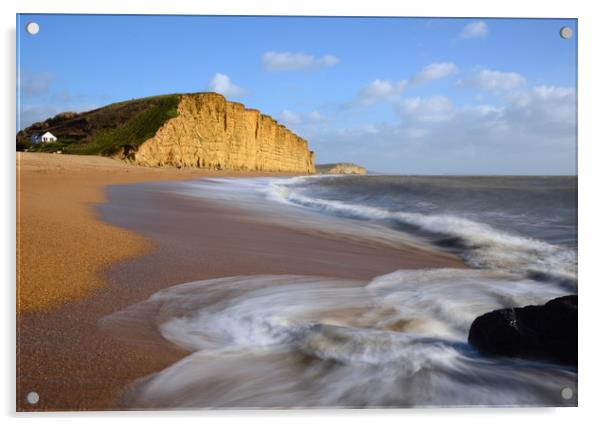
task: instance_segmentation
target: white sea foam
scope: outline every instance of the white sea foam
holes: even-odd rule
[[[564,367],[533,362],[482,359],[465,342],[471,319],[487,311],[518,304],[537,303],[565,294],[564,289],[549,284],[523,280],[516,276],[483,271],[448,269],[444,270],[398,271],[364,282],[304,276],[245,276],[195,282],[165,289],[141,304],[155,312],[159,331],[164,338],[193,352],[190,356],[148,379],[131,395],[133,406],[193,407],[354,406],[411,406],[490,404],[563,404],[558,389],[575,385],[576,373]],[[106,319],[115,327],[137,312],[140,306],[135,306]]]

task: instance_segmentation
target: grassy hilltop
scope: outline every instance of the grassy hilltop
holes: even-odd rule
[[[35,123],[17,133],[16,146],[18,151],[28,150],[32,152],[54,152],[60,150],[66,154],[105,155],[109,156],[121,152],[126,154],[154,135],[161,126],[168,120],[177,116],[177,109],[180,99],[180,94],[172,94],[131,100],[112,104],[90,111],[81,113],[67,112],[59,114],[42,122]],[[57,142],[32,144],[29,138],[36,134],[42,134],[48,131],[58,138]]]

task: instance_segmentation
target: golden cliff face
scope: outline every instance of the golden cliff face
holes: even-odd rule
[[[258,110],[247,109],[240,103],[229,102],[221,95],[215,93],[183,94],[178,107],[178,116],[167,121],[152,138],[144,142],[133,156],[133,161],[141,165],[152,166],[168,165],[182,167],[197,167],[215,169],[228,169],[304,173],[315,173],[313,152],[309,151],[307,141],[299,137],[270,117],[262,114]]]

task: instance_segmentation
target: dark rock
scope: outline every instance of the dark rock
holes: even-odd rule
[[[577,321],[577,295],[556,298],[543,305],[532,305],[521,308],[500,309],[482,315],[475,319],[470,328],[468,342],[478,348],[483,354],[515,357],[547,359],[569,364],[577,365],[577,336],[578,332]]]

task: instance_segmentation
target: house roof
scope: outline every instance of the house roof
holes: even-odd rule
[[[47,132],[45,133],[40,137],[50,137],[48,136],[56,138],[56,136],[54,136],[51,132]]]

